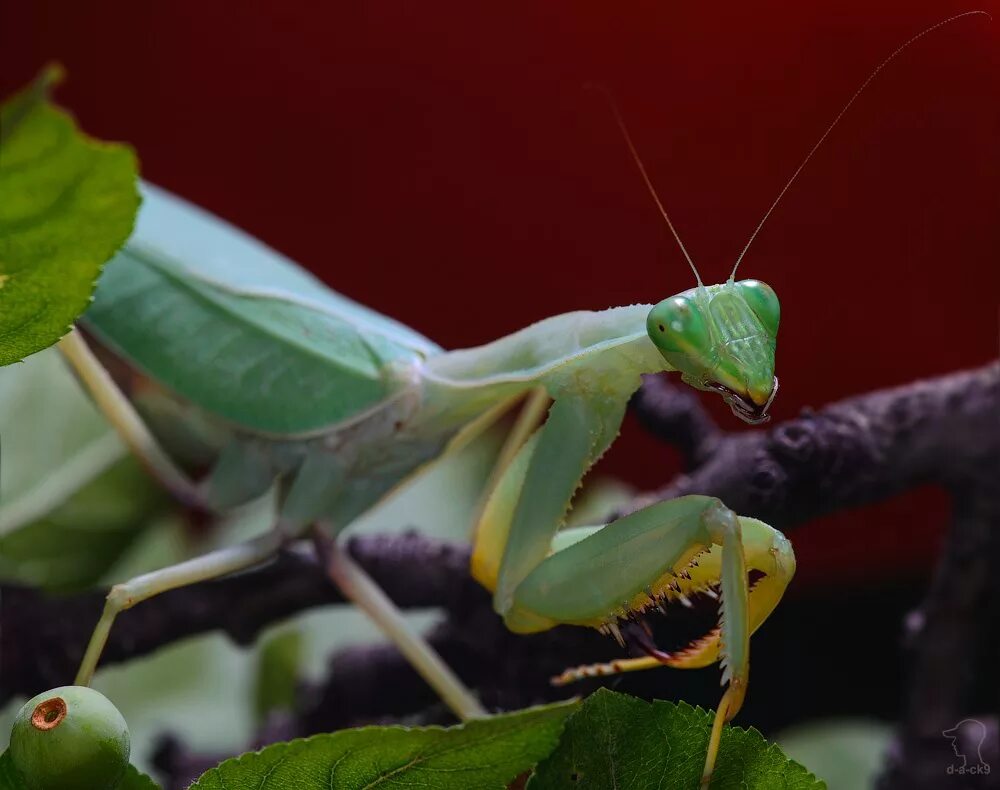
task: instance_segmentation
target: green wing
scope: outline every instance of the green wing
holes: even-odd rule
[[[412,362],[440,352],[439,347],[413,330],[336,293],[288,259],[225,222],[154,186],[142,185],[143,202],[135,231],[121,253],[106,267],[93,304],[83,319],[86,327],[136,367],[187,400],[245,429],[275,434],[292,434],[317,430],[347,418],[387,397],[398,385],[387,373],[388,364]]]

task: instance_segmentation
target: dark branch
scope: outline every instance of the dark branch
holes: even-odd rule
[[[683,460],[685,469],[695,468],[703,464],[717,449],[723,434],[702,406],[694,390],[671,386],[664,377],[647,375],[643,379],[643,385],[633,397],[630,406],[639,421],[650,434],[679,451]]]
[[[758,518],[782,530],[835,511],[880,501],[921,484],[936,483],[952,489],[995,469],[1000,450],[1000,425],[997,420],[1000,382],[1000,363],[985,367],[848,399],[763,430],[725,435],[705,462],[644,501],[665,499],[695,492],[718,497],[738,513]],[[662,379],[654,379],[645,385],[655,390],[674,389]]]
[[[328,580],[307,543],[282,552],[275,560],[245,573],[169,591],[119,615],[100,663],[105,666],[143,656],[180,639],[219,630],[239,644],[251,644],[262,629],[308,608],[345,602],[343,596]],[[31,696],[44,689],[70,682],[103,606],[104,592],[97,590],[69,597],[54,597],[20,585],[0,586],[0,706],[14,695]],[[460,613],[470,600],[482,604],[482,591],[468,575],[468,547],[430,541],[413,532],[397,536],[358,537],[349,543],[353,556],[403,608],[441,607]]]

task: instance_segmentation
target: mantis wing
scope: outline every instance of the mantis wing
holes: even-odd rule
[[[402,384],[386,373],[390,365],[410,363],[441,351],[435,344],[401,324],[341,296],[279,254],[226,223],[168,193],[146,184],[136,230],[119,255],[107,267],[83,324],[132,364],[187,400],[240,427],[264,433],[284,435],[318,430],[344,419],[387,397]]]

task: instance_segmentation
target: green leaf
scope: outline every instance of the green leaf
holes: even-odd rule
[[[528,786],[530,790],[560,790],[564,788],[603,790],[610,787],[633,790],[668,787],[677,790],[698,789],[714,714],[686,704],[657,701],[650,703],[625,695],[601,689],[589,697],[568,721],[558,748],[538,767]],[[777,746],[767,743],[758,731],[727,726],[723,731],[718,759],[711,787],[715,790],[820,790],[826,786],[802,766],[788,759]]]
[[[575,701],[538,707],[446,728],[365,727],[271,746],[263,750],[226,761],[205,773],[190,790],[312,790],[377,786],[381,788],[421,787],[427,790],[502,788],[546,756],[555,746],[566,718],[576,707]]]
[[[14,766],[9,754],[6,750],[0,757],[0,790],[24,790],[24,780]],[[135,767],[130,765],[123,780],[115,790],[160,790],[159,785],[146,775],[138,771]]]
[[[0,366],[16,362],[55,343],[87,308],[102,266],[124,242],[131,231],[139,203],[136,159],[132,150],[124,145],[100,142],[81,133],[71,116],[48,101],[49,90],[62,77],[59,68],[51,67],[32,84],[0,106],[0,321]]]

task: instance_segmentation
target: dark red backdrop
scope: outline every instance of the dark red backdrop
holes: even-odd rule
[[[25,82],[49,58],[63,61],[71,77],[58,96],[95,135],[130,141],[139,151],[146,177],[216,211],[297,259],[344,293],[403,320],[447,346],[475,345],[554,312],[660,299],[693,283],[654,211],[601,97],[583,87],[593,80],[612,86],[659,190],[707,280],[721,281],[761,214],[821,131],[875,64],[909,36],[968,5],[947,1],[796,3],[733,4],[530,2],[134,2],[35,0],[0,4],[0,89],[6,92]],[[777,419],[849,394],[985,362],[996,353],[1000,275],[1000,24],[978,16],[944,28],[905,53],[872,85],[793,187],[743,264],[742,274],[770,281],[783,300]],[[818,524],[796,535],[803,578],[868,577],[877,561],[895,551],[900,571],[927,563],[946,512],[943,494],[924,491],[895,503]],[[672,470],[631,425],[607,464],[642,485],[661,483]],[[736,420],[713,404],[728,427]]]

